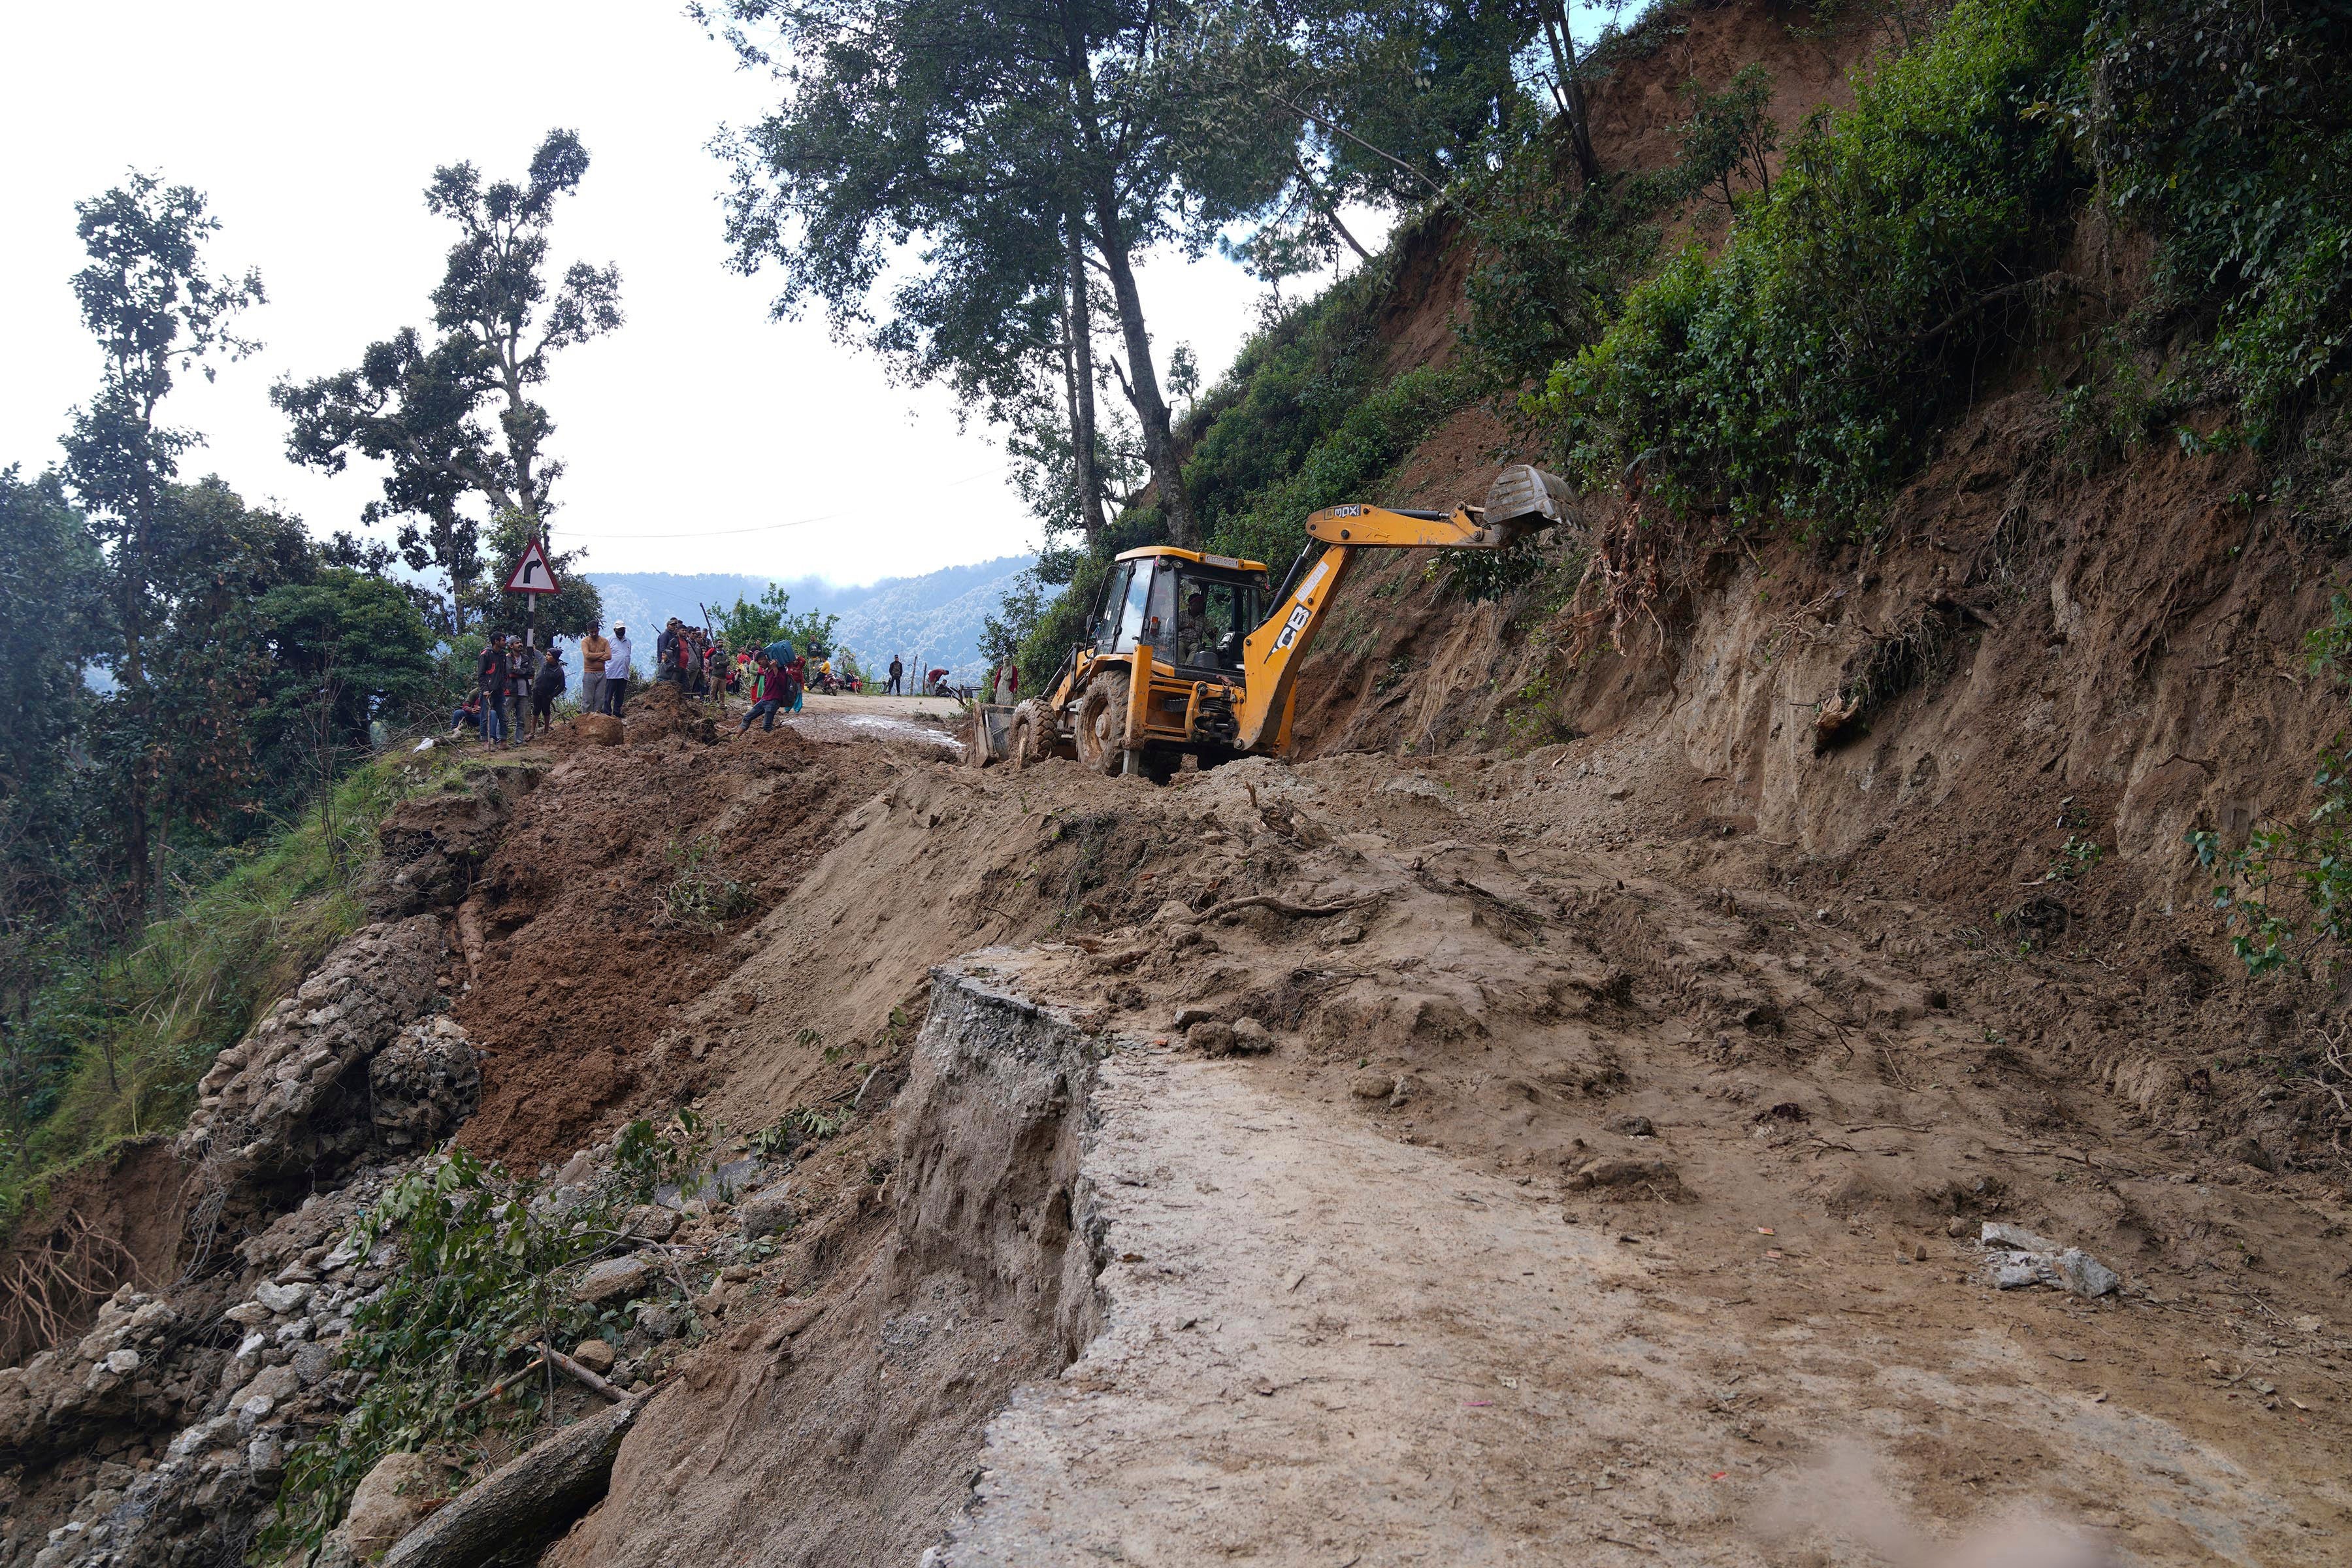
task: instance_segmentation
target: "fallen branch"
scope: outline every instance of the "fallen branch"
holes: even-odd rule
[[[517,1371],[500,1379],[484,1390],[460,1403],[453,1408],[452,1415],[460,1415],[496,1397],[539,1369],[544,1363],[544,1347],[541,1347],[542,1353]]]
[[[541,1342],[538,1348],[541,1357],[599,1395],[614,1403],[625,1403],[635,1396],[618,1388],[574,1359]]]
[[[1247,895],[1223,901],[1194,918],[1202,923],[1252,908],[1264,908],[1290,918],[1321,918],[1346,912],[1375,901],[1386,895],[1375,892],[1321,905],[1301,904],[1272,895]]]

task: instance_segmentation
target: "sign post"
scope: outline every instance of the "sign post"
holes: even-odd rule
[[[527,595],[526,647],[535,647],[535,611],[538,595],[558,593],[561,589],[539,539],[534,538],[528,542],[506,582],[506,592]]]

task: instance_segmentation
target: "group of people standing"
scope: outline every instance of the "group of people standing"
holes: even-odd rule
[[[721,638],[672,616],[656,642],[656,679],[677,686],[682,696],[707,699],[739,691],[752,702],[738,731],[739,737],[758,719],[764,731],[772,730],[776,714],[800,711],[810,676],[807,658],[786,640],[730,653]],[[453,716],[453,731],[477,726],[486,745],[512,745],[552,728],[554,703],[568,685],[561,648],[539,650],[502,632],[492,633],[478,661],[476,688]],[[624,717],[634,668],[634,652],[625,626],[616,625],[609,638],[593,624],[579,640],[582,711]],[[903,664],[894,656],[889,668],[892,691],[907,689]],[[829,664],[821,665],[817,683],[832,690]]]
[[[591,713],[608,713],[615,717],[624,717],[629,680],[632,677],[634,653],[624,625],[616,625],[611,638],[603,637],[600,625],[593,623],[579,644],[583,668],[583,710]]]
[[[516,745],[527,735],[552,728],[554,702],[566,688],[567,679],[560,649],[538,650],[520,640],[510,641],[505,633],[493,633],[478,659],[475,689],[453,717],[453,731],[475,723],[487,745]]]

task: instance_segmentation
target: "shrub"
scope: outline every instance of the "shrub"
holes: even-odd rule
[[[1858,79],[1853,110],[1813,121],[1797,140],[1770,196],[1744,202],[1719,260],[1689,247],[1630,296],[1623,314],[1599,343],[1555,369],[1538,408],[1561,420],[1571,466],[1596,486],[1632,476],[1678,510],[1720,510],[1733,528],[1775,513],[1840,527],[1867,521],[1875,500],[1913,465],[1933,420],[1972,384],[1981,357],[2038,292],[2037,260],[2064,225],[2076,183],[2074,165],[2055,118],[2034,108],[2070,90],[2087,9],[2083,0],[1963,0],[1934,41]]]
[[[2352,338],[2352,94],[2346,90],[2344,68],[2352,63],[2352,16],[2341,5],[2280,5],[2258,0],[2105,0],[2089,36],[2096,111],[2087,116],[2111,199],[2124,216],[2146,223],[2162,241],[2160,279],[2173,306],[2210,324],[2204,363],[2221,392],[2242,400],[2252,436],[2266,446],[2284,416],[2342,372]]]
[[[2352,938],[2352,737],[2340,732],[2322,754],[2313,781],[2317,801],[2302,822],[2259,826],[2242,850],[2226,851],[2213,830],[2194,830],[2187,837],[2201,865],[2221,874],[2212,894],[2231,930],[2233,948],[2252,973],[2304,963],[2322,942],[2341,946]],[[2339,589],[2332,597],[2328,619],[2308,636],[2307,647],[2315,671],[2340,679],[2352,671],[2352,595]],[[2300,899],[2307,926],[2280,900],[2289,893]]]

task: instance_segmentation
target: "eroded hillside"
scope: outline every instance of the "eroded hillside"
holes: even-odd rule
[[[1438,555],[1398,551],[1355,576],[1301,679],[1296,754],[1145,780],[964,764],[944,726],[826,705],[744,738],[661,692],[494,766],[425,764],[384,827],[370,921],[216,1064],[189,1129],[130,1149],[64,1196],[131,1261],[116,1298],[0,1382],[9,1562],[133,1565],[211,1559],[586,1563],[2211,1563],[2333,1564],[2352,1525],[2352,1195],[2342,992],[2327,966],[2253,976],[2231,949],[2189,832],[2228,850],[2300,812],[2343,700],[2303,657],[2341,553],[2208,408],[2183,439],[2088,447],[2066,400],[2096,342],[2154,287],[2145,237],[2087,221],[2056,260],[2082,284],[1946,420],[1874,530],[1705,530],[1633,484],[1595,485],[1527,576],[1474,595]],[[1851,96],[1855,35],[1797,31],[1779,6],[1691,5],[1604,84],[1594,123],[1612,163],[1664,167],[1686,82],[1769,61],[1781,130]],[[1410,236],[1379,331],[1391,374],[1448,363],[1478,256],[1436,222]],[[1363,499],[1451,505],[1546,437],[1482,405],[1440,420]]]

